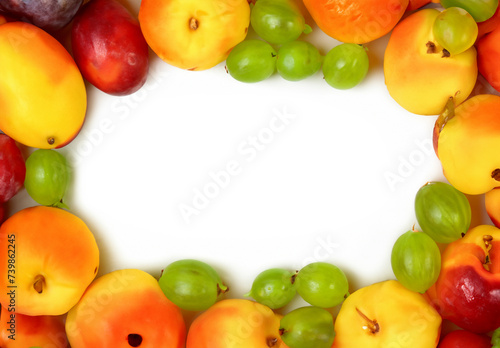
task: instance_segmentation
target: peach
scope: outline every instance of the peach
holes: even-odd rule
[[[497,153],[500,146],[500,96],[485,94],[474,96],[458,106],[452,111],[447,112],[448,118],[443,120],[441,115],[436,121],[437,127],[434,133],[434,141],[438,157],[441,162],[444,175],[451,184],[460,191],[466,194],[473,195],[483,194],[495,188],[500,186],[500,158]]]
[[[476,82],[478,71],[476,49],[472,47],[464,52],[456,55],[449,56],[437,42],[434,37],[432,27],[435,19],[440,12],[436,9],[430,8],[425,8],[411,14],[399,23],[393,30],[384,54],[384,73],[386,86],[391,97],[402,107],[412,113],[423,115],[438,115],[444,108],[449,97],[454,97],[456,105],[462,102],[471,94]]]
[[[28,315],[62,315],[77,303],[87,287],[96,276],[99,265],[99,251],[93,234],[82,220],[73,214],[60,208],[40,206],[35,206],[21,210],[10,217],[0,226],[0,303],[15,312]]]
[[[251,300],[241,299],[226,299],[218,302],[196,318],[191,325],[187,337],[186,348],[228,348],[232,347],[247,348],[283,348],[287,347],[280,338],[279,332],[281,316],[275,313],[268,307]]]
[[[250,20],[250,8],[247,0],[142,0],[139,13],[139,22],[146,41],[153,51],[164,61],[176,67],[191,70],[203,70],[211,68],[225,60],[233,47],[246,38]]]
[[[183,348],[185,343],[186,326],[180,309],[167,299],[155,278],[146,272],[135,269],[124,269],[110,272],[98,278],[90,285],[78,304],[69,311],[66,321],[66,330],[69,341],[72,348],[93,348],[97,347],[128,348],[132,347],[151,348]]]
[[[28,347],[55,348],[64,348],[68,347],[68,343],[65,331],[64,320],[64,316],[29,316],[9,311],[6,307],[2,307],[0,314],[0,347],[5,348],[24,348]]]

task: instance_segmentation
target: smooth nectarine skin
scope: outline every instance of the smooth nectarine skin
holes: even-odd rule
[[[384,56],[384,70],[385,82],[389,93],[397,103],[410,112],[422,115],[437,115],[441,113],[450,97],[454,97],[457,104],[463,102],[471,93],[475,85],[477,77],[477,64],[476,49],[472,47],[463,53],[452,56],[443,56],[443,48],[438,45],[432,32],[432,27],[435,19],[440,12],[436,9],[428,8],[412,13],[397,25],[392,32]]]
[[[191,325],[189,330],[186,344],[186,348],[229,348],[233,347],[246,348],[267,348],[271,347],[282,348],[288,347],[283,342],[279,336],[280,316],[276,314],[268,307],[251,300],[241,299],[226,299],[218,302],[208,309],[195,319]]]
[[[142,0],[139,15],[139,22],[145,38],[152,50],[164,61],[178,68],[190,70],[203,70],[211,68],[225,60],[233,47],[246,38],[250,20],[250,8],[247,0]]]
[[[28,315],[62,315],[77,303],[85,290],[95,277],[99,266],[99,251],[93,234],[81,219],[69,212],[59,208],[42,206],[35,206],[19,211],[10,217],[0,226],[0,303],[4,306],[15,305],[16,312]],[[15,285],[15,296],[9,296],[9,286]]]
[[[25,348],[29,347],[56,348],[64,348],[68,347],[68,343],[65,331],[64,320],[64,316],[29,316],[11,312],[6,307],[2,307],[0,314],[0,347],[5,348]]]
[[[118,0],[94,0],[84,5],[74,19],[71,32],[73,55],[84,77],[95,86],[106,93],[119,96],[132,94],[142,87],[146,81],[149,67],[149,48],[143,36],[138,22]]]
[[[441,162],[444,174],[450,183],[463,193],[472,195],[483,194],[500,185],[500,158],[498,154],[500,147],[500,96],[492,95],[477,95],[467,100],[456,108],[454,117],[448,120],[439,134],[437,141],[438,156]]]
[[[66,322],[66,330],[70,344],[72,348],[128,348],[132,347],[149,348],[183,348],[185,342],[186,328],[183,316],[179,308],[166,298],[155,278],[146,272],[135,269],[124,269],[110,272],[96,279],[89,287],[77,305],[69,311]]]

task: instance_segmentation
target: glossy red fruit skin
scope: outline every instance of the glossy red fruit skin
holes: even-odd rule
[[[6,202],[19,192],[23,186],[26,172],[26,168],[24,159],[20,149],[12,138],[4,134],[0,134],[0,203]]]
[[[71,33],[72,49],[74,58],[85,79],[100,90],[111,95],[122,96],[132,94],[141,88],[146,81],[149,68],[149,48],[142,33],[138,20],[119,2],[115,0],[92,0],[83,6],[74,19]]]
[[[490,337],[481,334],[477,334],[464,330],[455,330],[445,335],[438,346],[438,348],[491,348]]]
[[[478,69],[481,74],[490,84],[494,88],[498,91],[500,91],[500,66],[498,63],[500,60],[500,25],[492,31],[484,36],[476,42],[478,65]]]

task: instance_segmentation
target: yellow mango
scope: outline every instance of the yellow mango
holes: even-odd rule
[[[0,26],[0,129],[15,140],[27,146],[38,148],[58,148],[64,146],[74,139],[82,127],[85,117],[87,105],[87,98],[85,86],[82,76],[70,54],[56,39],[41,29],[31,24],[20,22],[8,22]]]

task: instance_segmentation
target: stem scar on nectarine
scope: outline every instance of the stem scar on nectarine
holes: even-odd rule
[[[363,312],[356,307],[356,310],[361,317],[367,322],[367,325],[362,328],[370,330],[371,335],[372,334],[375,334],[379,332],[380,331],[380,327],[376,320],[368,318]]]
[[[33,287],[37,293],[41,294],[43,291],[45,283],[45,279],[43,275],[37,275],[33,284]]]
[[[189,28],[192,30],[197,30],[199,26],[199,23],[197,19],[193,17],[192,17],[189,22]]]
[[[491,177],[497,181],[500,181],[500,168],[496,168],[498,169],[493,170],[491,174]]]
[[[49,145],[53,145],[55,142],[55,138],[53,137],[49,137],[47,140],[47,141]]]

